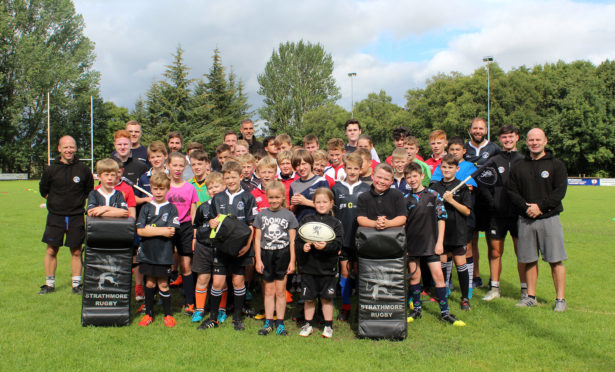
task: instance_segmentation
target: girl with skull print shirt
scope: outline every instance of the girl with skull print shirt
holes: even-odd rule
[[[266,335],[274,331],[279,335],[286,335],[287,331],[283,322],[286,305],[286,286],[287,274],[292,274],[295,269],[295,262],[294,241],[298,223],[293,213],[283,207],[286,203],[284,183],[274,179],[266,186],[266,194],[270,207],[259,212],[254,221],[255,235],[254,239],[255,257],[256,261],[255,268],[262,276],[264,283],[265,324],[258,334]],[[274,328],[273,320],[274,308],[277,314],[277,318]]]

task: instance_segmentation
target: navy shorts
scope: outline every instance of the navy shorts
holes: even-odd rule
[[[81,246],[85,239],[84,215],[83,214],[71,216],[62,216],[48,213],[45,230],[42,239],[43,242],[53,247],[67,246],[71,248],[76,248]]]

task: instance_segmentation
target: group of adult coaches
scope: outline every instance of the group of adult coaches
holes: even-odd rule
[[[477,204],[475,230],[487,231],[491,277],[491,283],[498,283],[497,293],[499,298],[499,278],[501,270],[501,256],[507,229],[511,232],[517,255],[520,279],[527,282],[527,294],[518,305],[523,306],[535,306],[538,252],[551,266],[556,292],[556,310],[563,311],[567,307],[564,299],[565,271],[562,261],[566,259],[559,213],[563,210],[561,202],[565,194],[567,182],[566,167],[545,148],[548,142],[545,134],[541,129],[535,128],[529,131],[526,140],[529,152],[525,157],[518,155],[516,145],[519,138],[517,130],[511,126],[505,126],[500,130],[499,139],[503,150],[486,139],[487,127],[483,119],[478,118],[473,120],[469,129],[470,140],[466,145],[465,159],[480,166],[490,162],[495,164],[505,184],[498,186],[486,193],[481,192]],[[61,156],[44,171],[40,186],[41,195],[47,199],[48,216],[43,242],[47,244],[45,259],[46,284],[41,287],[41,295],[53,291],[55,287],[55,272],[59,247],[64,244],[70,248],[72,255],[73,291],[80,294],[80,285],[75,283],[81,272],[80,252],[84,238],[83,207],[85,199],[93,187],[93,178],[88,168],[74,157],[76,150],[75,140],[68,135],[60,139],[58,150]],[[134,182],[148,169],[147,148],[140,143],[142,133],[140,123],[130,120],[125,126],[132,138],[119,138],[114,141],[115,154],[124,164],[124,176]],[[248,119],[240,122],[241,137],[248,142],[252,153],[263,146],[254,136],[254,123]],[[169,151],[180,151],[183,145],[182,137],[169,135]],[[475,247],[478,234],[475,234],[473,241]],[[478,260],[478,250],[472,249]],[[516,222],[519,221],[517,239]]]
[[[490,290],[483,299],[491,300],[500,296],[499,281],[501,273],[501,256],[503,252],[505,235],[510,232],[517,257],[517,266],[522,288],[522,297],[516,306],[525,307],[537,306],[536,287],[538,273],[537,264],[540,255],[542,259],[550,264],[556,295],[554,311],[560,312],[566,310],[565,293],[565,268],[562,262],[567,259],[559,214],[563,211],[562,201],[565,195],[567,186],[567,173],[565,165],[546,148],[548,141],[544,130],[537,128],[532,129],[527,133],[526,144],[529,152],[524,156],[517,152],[518,132],[513,125],[504,125],[497,136],[502,148],[486,140],[487,126],[483,119],[477,118],[472,121],[469,131],[471,139],[466,145],[465,160],[472,162],[478,166],[487,165],[492,166],[500,174],[501,184],[489,188],[479,187],[479,192],[476,196],[474,233],[472,244],[475,266],[475,277],[479,277],[478,268],[477,231],[486,231],[490,268]]]

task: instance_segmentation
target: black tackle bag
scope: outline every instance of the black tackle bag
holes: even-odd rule
[[[237,257],[240,250],[246,245],[251,234],[251,230],[247,224],[238,220],[235,216],[229,215],[221,215],[217,218],[222,220],[216,229],[211,231],[210,236],[213,244],[217,249],[226,254],[233,257]]]
[[[135,227],[135,220],[130,218],[95,217],[87,216],[86,245],[84,255],[84,274],[81,321],[83,326],[124,326],[129,324],[132,275],[132,262]]]
[[[406,309],[407,299],[407,282],[405,278],[406,266],[406,241],[403,227],[378,230],[372,228],[358,227],[356,241],[358,256],[358,337],[365,338],[403,340],[407,335]]]

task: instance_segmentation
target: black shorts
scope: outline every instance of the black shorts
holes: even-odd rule
[[[214,275],[223,275],[225,276],[229,274],[245,276],[245,267],[253,263],[253,258],[248,252],[244,256],[238,257],[234,257],[221,252],[219,250],[215,250],[214,257],[214,264],[213,271]]]
[[[479,205],[474,211],[475,219],[473,229],[475,231],[487,231],[489,228],[490,219],[490,215],[488,211],[480,209]]]
[[[83,243],[85,239],[84,216],[83,214],[71,216],[62,216],[48,213],[45,230],[41,241],[53,247],[59,247],[63,245],[67,246],[71,248],[80,247]]]
[[[510,234],[513,238],[517,238],[519,230],[518,217],[508,218],[504,218],[492,217],[490,220],[490,227],[486,232],[486,236],[493,238],[500,239],[504,239],[508,231]]]
[[[262,275],[263,281],[270,282],[277,280],[283,280],[286,274],[290,261],[290,247],[277,250],[261,250],[261,257],[264,267]]]
[[[422,262],[429,263],[436,262],[440,262],[441,260],[439,255],[433,254],[435,255],[419,256],[408,256],[408,261]]]
[[[340,261],[344,261],[357,262],[358,260],[357,252],[356,247],[343,247],[341,251],[341,254],[339,258]]]
[[[144,276],[149,277],[165,278],[171,276],[171,265],[161,265],[145,263],[139,263],[139,270]]]
[[[193,234],[193,226],[191,222],[182,222],[179,229],[176,229],[175,235],[172,237],[172,241],[177,250],[178,255],[183,256],[192,256],[193,254],[192,248]]]
[[[454,256],[465,256],[466,254],[466,246],[464,245],[444,245],[444,252],[445,254],[450,253]]]
[[[335,275],[321,275],[301,274],[301,296],[303,300],[313,300],[320,296],[320,298],[327,299],[333,299],[335,296],[335,289],[337,285],[337,281]]]
[[[192,267],[192,271],[201,274],[208,274],[212,273],[214,265],[214,260],[215,248],[211,246],[203,245],[197,241],[195,244],[195,248],[193,256]]]

